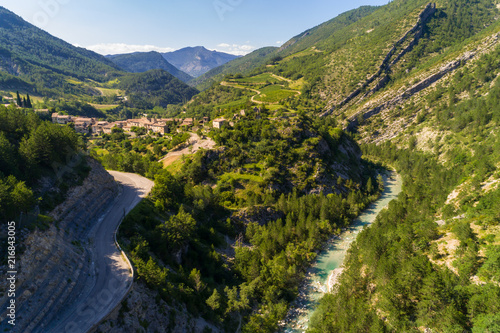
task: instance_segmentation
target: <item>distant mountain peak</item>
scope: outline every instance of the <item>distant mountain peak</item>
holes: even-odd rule
[[[220,66],[234,59],[238,58],[238,56],[221,52],[208,50],[203,46],[197,46],[193,47],[188,47],[172,52],[162,53],[163,57],[170,63],[179,69],[195,77],[197,77],[207,72],[212,69]]]

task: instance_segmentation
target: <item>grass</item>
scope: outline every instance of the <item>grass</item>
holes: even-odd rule
[[[93,148],[93,152],[94,150],[95,152],[98,156],[103,156],[109,154],[109,153],[106,149],[100,148]]]
[[[291,60],[295,58],[311,55],[318,53],[322,53],[324,51],[317,50],[314,46],[303,51],[296,53],[293,54],[283,59],[281,62],[285,62]]]
[[[108,111],[116,108],[119,105],[108,104],[104,105],[99,104],[95,104],[91,103],[92,106],[99,110]]]
[[[168,163],[165,163],[165,169],[171,173],[173,175],[174,175],[181,171],[182,166],[184,163],[184,161],[182,157],[180,156],[175,156],[179,158],[172,160],[174,161],[168,161]],[[185,156],[184,154],[184,158],[190,158],[189,156]],[[166,162],[167,162],[167,160],[163,161]]]
[[[267,82],[272,83],[276,83],[280,82],[280,80],[274,77],[273,77],[271,73],[265,73],[254,76],[237,79],[231,80],[232,82],[236,82],[242,84],[264,84]]]
[[[292,82],[289,86],[289,88],[297,90],[301,90],[303,87],[305,83],[305,82],[304,78],[299,78],[301,79]]]
[[[76,85],[83,85],[83,82],[73,79],[67,79],[66,81],[71,84]]]
[[[226,173],[219,178],[223,182],[227,182],[231,180],[232,179],[239,181],[239,180],[243,180],[256,183],[260,183],[263,181],[262,177],[256,175],[246,174],[242,174],[231,172],[233,173]]]
[[[298,91],[290,90],[278,85],[272,85],[268,86],[261,90],[261,95],[255,97],[254,100],[269,103],[276,103],[282,100],[287,98],[298,94]]]
[[[123,91],[122,91],[119,89],[112,89],[108,88],[96,87],[104,96],[109,97],[116,95],[123,95]]]

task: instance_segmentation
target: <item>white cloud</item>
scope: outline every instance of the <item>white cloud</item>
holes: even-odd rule
[[[241,45],[239,44],[235,44],[221,43],[217,45],[217,51],[222,52],[229,53],[235,55],[242,56],[247,54],[256,49],[254,48],[256,47],[246,44]]]
[[[283,42],[281,41],[277,41],[276,44],[279,45],[283,44]]]
[[[158,52],[170,52],[176,50],[168,47],[160,47],[152,45],[134,45],[122,43],[103,43],[86,47],[88,49],[101,54],[104,55],[122,54],[126,53],[141,52],[157,51]]]

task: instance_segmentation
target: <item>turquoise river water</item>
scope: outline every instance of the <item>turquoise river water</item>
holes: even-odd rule
[[[384,191],[380,198],[375,201],[354,220],[350,227],[345,229],[340,236],[332,238],[328,243],[324,251],[319,254],[317,260],[309,270],[304,283],[299,290],[299,296],[289,311],[287,317],[281,324],[282,332],[291,333],[300,333],[306,331],[309,319],[317,306],[320,299],[327,292],[342,270],[342,265],[347,251],[351,244],[356,238],[358,234],[365,227],[374,222],[377,215],[394,199],[396,199],[402,188],[402,180],[400,176],[394,172],[390,172],[389,175],[384,177]]]

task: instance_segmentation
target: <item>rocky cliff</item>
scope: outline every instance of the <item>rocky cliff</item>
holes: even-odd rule
[[[26,249],[18,259],[17,304],[17,319],[15,329],[11,332],[43,332],[43,327],[53,319],[65,303],[81,293],[82,283],[90,273],[90,260],[91,256],[82,240],[87,239],[92,228],[98,223],[98,219],[101,214],[111,203],[118,192],[118,188],[112,176],[107,173],[101,165],[92,159],[88,159],[88,164],[92,169],[82,185],[74,188],[69,191],[66,201],[54,209],[49,215],[55,220],[46,231],[35,230],[28,236],[22,245]],[[2,310],[0,321],[4,321],[7,298],[7,294],[3,294],[0,298],[0,302]],[[6,281],[2,280],[0,284],[0,289],[5,290]],[[0,275],[5,276],[6,267],[1,267]],[[7,327],[2,323],[0,327],[2,331]]]

